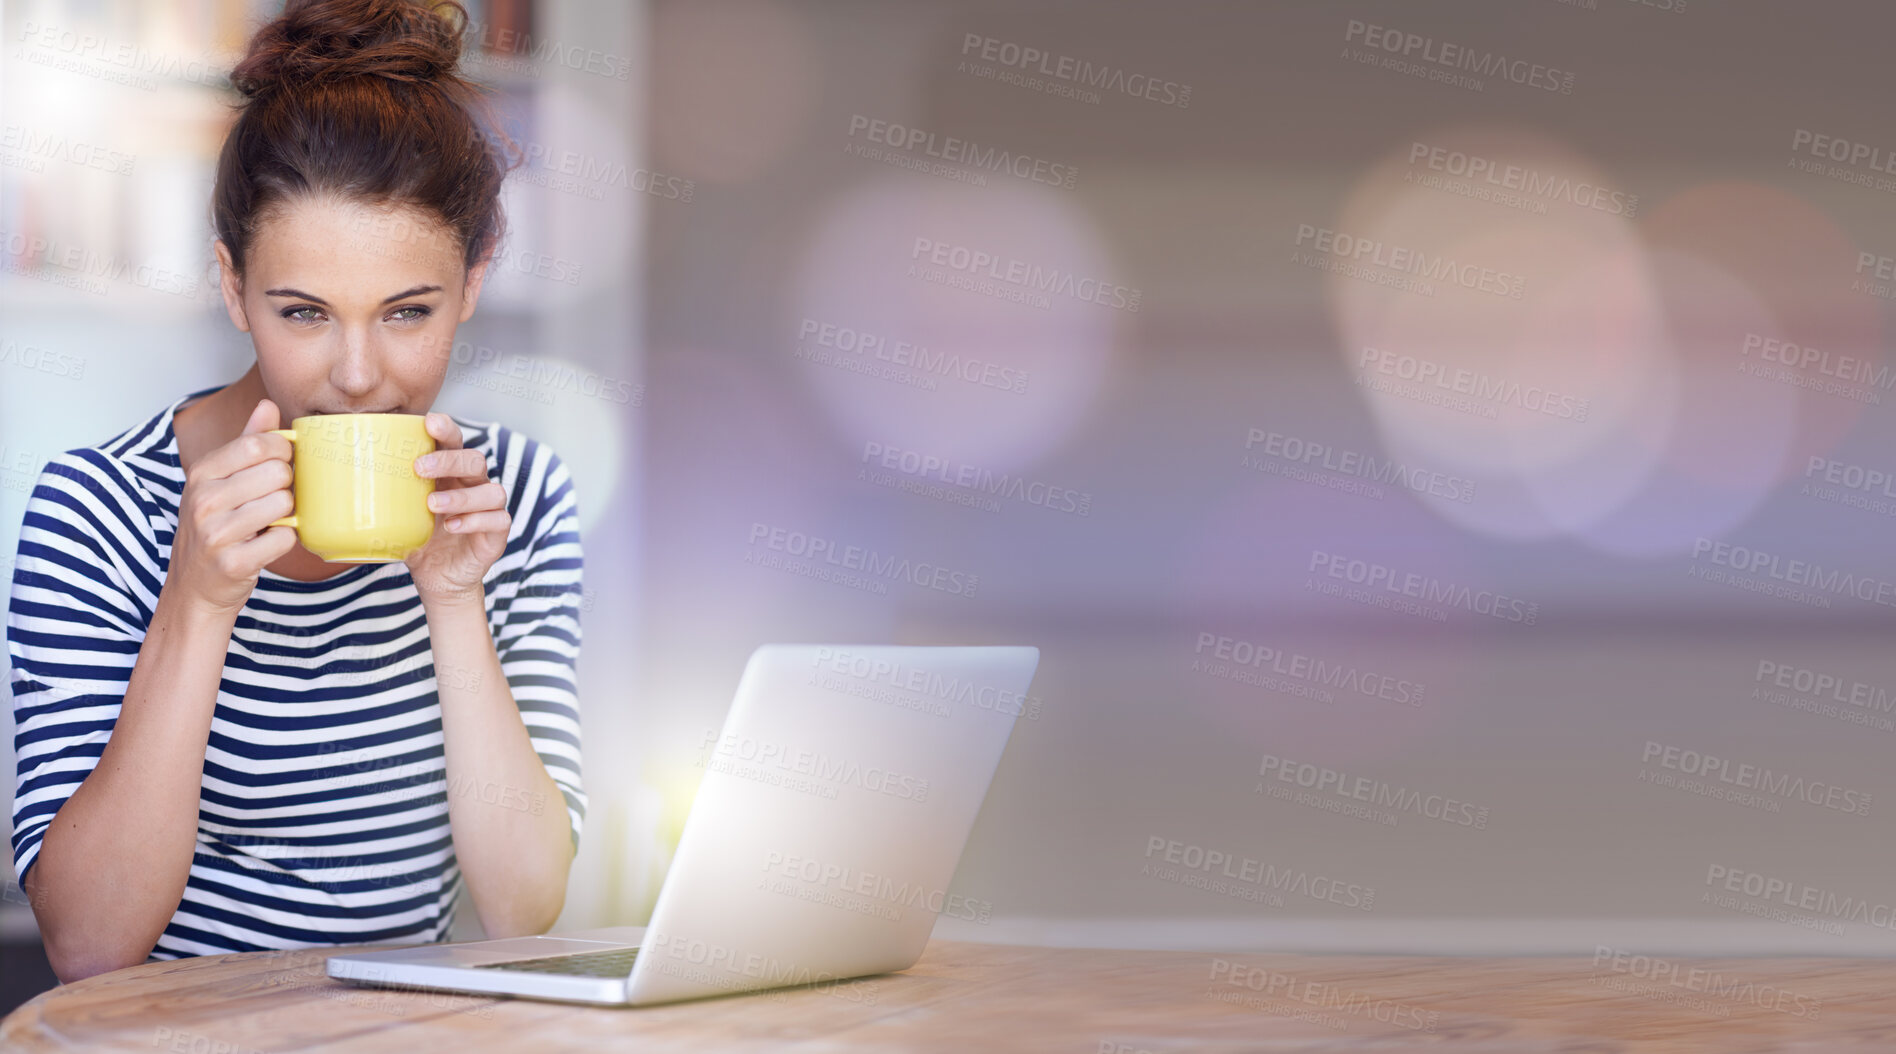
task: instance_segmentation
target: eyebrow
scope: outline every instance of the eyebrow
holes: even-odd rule
[[[265,296],[295,297],[308,300],[326,307],[331,306],[319,297],[291,288],[266,290]],[[424,285],[415,287],[385,298],[380,304],[386,305],[402,299],[430,292],[441,291],[442,287],[438,285]]]

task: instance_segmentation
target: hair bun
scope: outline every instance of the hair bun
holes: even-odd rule
[[[453,0],[425,5],[415,0],[288,0],[282,15],[257,30],[248,53],[231,72],[231,82],[245,97],[254,99],[285,85],[313,85],[356,76],[378,76],[396,81],[419,82],[452,76],[460,57],[467,11]],[[443,10],[460,13],[460,21],[451,20]]]

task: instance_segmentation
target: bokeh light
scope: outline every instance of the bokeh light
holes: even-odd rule
[[[1090,218],[1058,193],[1002,186],[974,187],[898,174],[872,180],[838,195],[821,215],[794,266],[794,281],[779,316],[786,343],[831,361],[796,361],[795,371],[853,447],[876,441],[1000,473],[1030,464],[1065,439],[1086,414],[1111,373],[1118,335],[1129,312],[1058,291],[1063,278],[1115,282],[1114,262]],[[1043,295],[997,274],[1016,264],[1049,275],[1055,288]],[[1025,304],[965,286],[1002,294],[1028,294],[1039,301]]]

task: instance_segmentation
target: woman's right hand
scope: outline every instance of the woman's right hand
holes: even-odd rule
[[[201,456],[186,474],[166,584],[177,582],[184,592],[220,614],[234,614],[249,600],[262,568],[290,551],[298,542],[295,530],[287,526],[269,527],[271,522],[291,515],[294,506],[290,440],[269,431],[279,427],[279,408],[266,398],[255,407],[239,437]]]

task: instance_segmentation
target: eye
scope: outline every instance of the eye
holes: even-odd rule
[[[320,309],[307,305],[302,305],[285,309],[281,314],[285,319],[301,323],[311,323],[319,320],[320,314]],[[312,316],[299,316],[298,312],[313,312]]]
[[[432,313],[430,308],[420,305],[407,305],[397,309],[390,317],[401,316],[403,312],[415,312],[417,313],[396,318],[396,321],[418,321]]]

